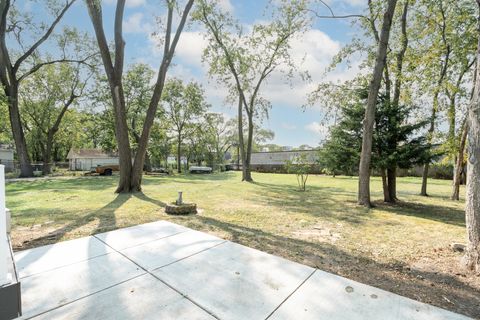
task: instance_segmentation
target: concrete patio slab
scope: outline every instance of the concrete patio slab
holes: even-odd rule
[[[200,232],[191,230],[191,231],[184,232],[171,236],[148,242],[144,244],[122,250],[121,253],[123,254],[145,269],[150,270],[164,266],[217,245],[225,241],[225,240]]]
[[[469,318],[375,288],[206,234],[167,222],[157,222],[16,253],[15,258],[23,275],[21,281],[24,318],[57,319],[249,319],[312,319],[345,320],[355,319],[382,320],[387,319],[400,320],[463,320]]]
[[[389,292],[318,270],[268,319],[275,320],[288,320],[292,319],[313,320],[348,320],[352,319],[361,320],[381,319],[398,320],[465,320],[469,318],[397,295]]]
[[[165,282],[191,298],[220,319],[264,319],[314,271],[314,269],[294,262],[233,243],[227,242],[210,249],[152,272]]]
[[[193,303],[182,296],[149,274],[146,274],[105,290],[96,294],[64,306],[53,311],[35,318],[40,319],[56,320],[63,319],[67,320],[74,319],[100,319],[105,320],[110,319],[114,320],[121,319],[135,319],[152,320],[160,319],[209,320],[214,318]]]
[[[166,237],[190,230],[182,226],[165,221],[154,222],[116,230],[96,235],[97,238],[103,241],[116,250],[120,250],[135,246]]]
[[[45,312],[80,298],[84,297],[122,282],[145,273],[144,271],[119,253],[114,252],[109,254],[100,256],[94,258],[27,277],[21,280],[23,312],[23,317],[26,318]]]
[[[43,272],[92,258],[115,251],[94,237],[91,236],[78,239],[56,243],[56,244],[44,246],[15,253],[15,261],[18,273],[20,278]]]

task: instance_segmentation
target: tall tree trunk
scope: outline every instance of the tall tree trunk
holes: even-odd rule
[[[247,176],[246,167],[246,163],[245,148],[243,132],[243,104],[242,97],[243,96],[239,95],[238,116],[238,130],[239,146],[239,150],[242,163],[242,181],[245,181]]]
[[[120,174],[119,183],[115,193],[128,193],[132,191],[131,179],[132,165],[132,152],[129,137],[129,131],[127,123],[126,111],[122,84],[118,83],[113,86],[112,95],[114,98],[113,100],[115,120],[115,132],[119,156],[119,168]]]
[[[394,95],[392,103],[397,109],[400,102],[400,97],[402,81],[402,74],[404,57],[408,48],[407,20],[408,12],[409,0],[405,0],[401,21],[402,43],[401,48],[396,57],[396,74],[394,86]],[[395,202],[397,200],[396,187],[396,180],[397,172],[396,167],[387,169],[388,188],[389,198],[391,202]]]
[[[251,174],[251,156],[253,144],[253,132],[254,128],[253,119],[253,115],[251,112],[248,116],[248,128],[247,149],[246,153],[245,170],[245,181],[249,182],[253,182],[253,180]]]
[[[153,171],[152,170],[152,166],[150,156],[147,151],[145,158],[144,169],[144,171],[149,172]]]
[[[477,53],[476,78],[474,86],[474,94],[468,112],[468,148],[466,202],[465,210],[466,212],[466,224],[468,241],[464,261],[465,265],[470,269],[480,273],[480,178],[480,64],[480,12],[479,14],[479,21],[477,31],[478,42]],[[480,0],[477,1],[480,11]]]
[[[66,12],[73,4],[75,0],[65,2],[64,6],[58,13],[54,20],[49,26],[45,25],[43,35],[28,48],[21,44],[23,53],[13,64],[6,44],[7,24],[7,20],[9,16],[9,10],[11,7],[11,1],[8,0],[0,2],[0,82],[2,83],[5,94],[8,100],[9,114],[12,132],[20,165],[20,177],[29,177],[33,176],[33,170],[31,165],[26,142],[20,116],[18,104],[18,95],[19,83],[24,79],[38,70],[41,66],[47,63],[37,63],[22,75],[20,76],[16,73],[21,69],[22,63],[35,53],[38,48],[48,39]],[[65,59],[57,60],[58,62]],[[48,63],[54,63],[53,61]]]
[[[401,21],[402,40],[402,44],[401,48],[396,57],[397,61],[395,76],[396,75],[394,86],[394,91],[393,104],[398,107],[399,103],[401,90],[402,80],[403,60],[408,47],[407,20],[409,0],[405,0]]]
[[[429,163],[425,163],[423,167],[422,174],[422,182],[421,191],[420,195],[424,196],[428,196],[427,191],[428,174],[429,170]]]
[[[33,169],[31,165],[26,142],[20,116],[19,108],[18,103],[18,83],[12,81],[12,83],[10,86],[10,90],[6,91],[8,102],[9,115],[10,119],[12,133],[14,140],[16,149],[16,153],[20,164],[20,177],[33,177]]]
[[[47,133],[46,144],[43,162],[44,163],[43,170],[43,174],[46,175],[51,173],[52,149],[53,149],[54,137],[58,131],[60,127],[61,122],[65,114],[70,106],[79,96],[75,94],[75,85],[72,89],[70,96],[67,102],[65,102],[52,127],[48,129]]]
[[[379,170],[381,171],[382,185],[384,197],[384,202],[391,202],[387,178],[386,171],[383,167]]]
[[[464,166],[463,161],[464,163],[464,153],[468,131],[468,127],[466,122],[463,127],[462,134],[458,151],[454,172],[453,185],[453,189],[451,199],[454,200],[459,200],[460,189],[460,185],[462,180],[462,175]]]
[[[387,170],[388,190],[390,201],[390,202],[394,203],[397,199],[396,194],[396,168],[390,168],[388,169]]]
[[[172,39],[171,40],[173,13],[176,9],[173,4],[168,4],[167,25],[165,34],[164,51],[162,61],[154,88],[152,96],[146,115],[139,145],[136,153],[132,170],[131,187],[133,191],[141,191],[141,186],[144,162],[152,126],[157,115],[158,103],[159,105],[166,79],[167,72],[174,55],[176,47],[187,20],[190,11],[195,0],[188,0],[184,8],[180,21]]]
[[[101,1],[87,0],[87,6],[94,29],[101,56],[110,87],[114,108],[116,137],[119,153],[120,175],[119,183],[116,193],[141,191],[141,184],[146,153],[151,130],[155,118],[165,82],[167,71],[174,55],[175,50],[193,4],[195,0],[188,0],[186,4],[176,31],[172,32],[173,13],[176,9],[173,2],[168,1],[167,8],[167,19],[165,31],[164,48],[163,56],[150,102],[146,114],[142,131],[132,165],[132,152],[130,147],[122,82],[124,59],[124,51],[125,43],[123,39],[122,30],[125,0],[118,0],[115,12],[114,31],[115,53],[111,54],[103,27]]]
[[[428,132],[428,138],[430,144],[433,140],[433,136],[435,129],[436,115],[438,110],[439,100],[438,101],[439,95],[439,89],[436,89],[435,93],[434,94],[433,101],[432,112],[430,120],[430,126]],[[428,176],[430,163],[428,162],[424,164],[422,172],[422,183],[420,195],[424,196],[428,196],[427,191]]]
[[[53,146],[54,132],[50,130],[49,130],[47,135],[47,139],[44,153],[43,158],[43,174],[46,175],[51,174],[52,150]]]
[[[181,134],[179,133],[177,141],[177,169],[178,173],[180,173],[182,172],[181,165]]]
[[[241,168],[240,167],[240,146],[241,145],[237,144],[237,169]]]
[[[363,125],[363,129],[362,148],[359,169],[359,180],[358,203],[367,207],[371,207],[370,194],[370,174],[371,158],[373,131],[373,126],[375,118],[375,112],[378,94],[381,83],[383,71],[386,63],[387,50],[392,22],[397,0],[389,0],[386,12],[385,11],[380,37],[374,70],[370,84],[366,110]]]
[[[448,70],[451,51],[451,47],[447,40],[446,24],[446,20],[445,13],[443,7],[441,7],[442,12],[442,23],[441,28],[442,36],[442,40],[445,47],[445,58],[442,64],[439,77],[434,92],[433,97],[432,112],[430,120],[430,127],[428,133],[428,139],[431,144],[435,128],[436,118],[438,110],[439,104],[439,96],[442,84],[446,75]],[[422,179],[422,184],[421,191],[420,195],[427,196],[427,183],[428,179],[429,163],[425,163],[423,168]]]

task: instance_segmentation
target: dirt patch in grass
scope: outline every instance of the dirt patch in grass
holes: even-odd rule
[[[451,242],[465,242],[465,227],[463,203],[449,200],[450,182],[436,180],[429,184],[429,197],[419,197],[420,178],[399,178],[397,188],[401,202],[395,205],[387,205],[378,200],[370,211],[355,204],[357,179],[348,177],[311,176],[306,192],[298,192],[295,176],[275,174],[254,174],[255,183],[242,183],[237,172],[210,175],[155,177],[145,176],[143,192],[130,195],[114,195],[117,177],[97,177],[19,182],[7,184],[7,205],[12,211],[13,230],[12,234],[15,251],[158,220],[167,220],[216,235],[229,240],[355,280],[424,302],[480,319],[480,277],[460,268],[461,253],[453,252],[449,247]],[[182,217],[169,216],[164,213],[164,204],[175,200],[179,190],[184,191],[184,201],[197,203],[200,214]],[[377,199],[382,198],[381,181],[375,178],[372,182],[372,196]]]

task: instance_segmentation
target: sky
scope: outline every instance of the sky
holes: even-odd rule
[[[353,78],[358,73],[358,64],[354,63],[350,69],[343,65],[326,75],[325,70],[336,53],[359,31],[348,20],[338,19],[317,19],[306,32],[292,42],[292,54],[302,70],[308,70],[312,78],[310,82],[294,81],[293,85],[286,83],[279,73],[273,73],[261,90],[262,96],[269,100],[272,106],[268,118],[263,120],[262,127],[275,131],[275,137],[270,143],[295,147],[305,144],[316,147],[325,137],[329,129],[322,124],[323,112],[321,104],[305,107],[308,93],[314,90],[321,81],[341,81]],[[186,81],[197,81],[204,87],[207,100],[211,106],[211,111],[224,113],[227,117],[234,117],[237,106],[226,103],[226,87],[218,84],[215,79],[209,78],[207,72],[208,66],[202,63],[202,53],[206,43],[201,26],[191,23],[182,33],[172,65],[168,72],[168,77],[178,77]],[[126,65],[140,62],[149,64],[154,70],[158,70],[162,55],[157,42],[151,34],[159,29],[155,19],[165,13],[164,0],[127,0],[123,28],[126,45],[125,50]],[[219,0],[219,5],[225,10],[229,12],[244,25],[249,26],[267,19],[262,13],[269,0]],[[84,1],[78,0],[65,15],[62,23],[87,31],[93,36],[93,30]],[[361,14],[365,9],[367,0],[326,0],[336,14]],[[113,40],[112,32],[116,0],[103,0],[103,11],[104,27],[109,41]],[[328,9],[319,5],[317,10],[322,14],[328,14]],[[27,0],[23,10],[36,10]]]

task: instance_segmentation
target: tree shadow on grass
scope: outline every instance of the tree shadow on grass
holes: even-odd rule
[[[26,241],[22,245],[21,250],[36,247],[43,245],[55,243],[59,241],[68,233],[85,226],[98,218],[98,223],[94,230],[89,233],[94,234],[108,231],[116,229],[116,224],[115,211],[131,198],[131,194],[119,194],[109,203],[101,208],[94,211],[86,215],[81,216],[67,224],[43,236]]]
[[[395,214],[409,216],[413,216],[419,218],[427,219],[457,226],[465,227],[465,211],[458,209],[449,207],[418,203],[416,202],[411,202],[399,201],[393,205],[378,201],[375,204],[376,208]]]
[[[262,188],[262,192],[255,193],[255,197],[251,201],[260,203],[265,206],[307,215],[320,218],[329,218],[336,220],[347,221],[351,223],[358,224],[363,223],[371,217],[368,214],[368,209],[356,206],[354,200],[349,200],[354,194],[342,188],[334,187],[330,187],[308,186],[306,191],[299,191],[298,187],[293,185],[277,185],[265,183],[254,182],[254,184]]]
[[[166,207],[166,203],[156,199],[154,199],[148,196],[142,192],[136,192],[138,193],[134,193],[133,196],[143,201],[149,202],[150,203],[154,205],[159,207],[164,208]]]
[[[167,176],[156,177],[153,179],[143,180],[141,184],[148,185],[154,184],[158,181],[162,181],[180,183],[196,184],[200,184],[211,181],[224,181],[234,179],[236,175],[229,174],[225,172],[217,172],[219,173],[203,174],[179,174]]]
[[[254,182],[254,184],[265,189],[265,193],[257,193],[252,201],[257,201],[265,204],[265,205],[300,213],[321,217],[327,217],[339,220],[347,221],[353,223],[363,223],[370,219],[369,209],[356,205],[355,197],[356,193],[347,191],[343,188],[331,187],[307,186],[307,191],[303,192],[299,191],[297,187],[293,185],[277,185],[265,183]],[[386,211],[393,214],[417,217],[461,227],[465,227],[465,216],[463,210],[450,207],[415,202],[399,201],[394,204],[388,204],[380,200],[373,202],[375,208]]]
[[[305,264],[364,283],[427,303],[431,304],[476,318],[480,317],[480,290],[461,281],[455,275],[451,274],[411,269],[403,261],[398,261],[388,264],[379,262],[363,256],[351,254],[332,244],[323,242],[311,242],[265,232],[261,230],[217,220],[209,217],[197,216],[184,222],[195,229],[204,230],[217,230],[227,234],[232,241]]]
[[[118,177],[98,176],[84,176],[66,179],[45,179],[41,180],[9,183],[7,186],[8,193],[12,195],[23,192],[30,192],[33,190],[54,190],[58,192],[70,192],[73,190],[97,190],[101,189],[114,188],[118,181]]]

